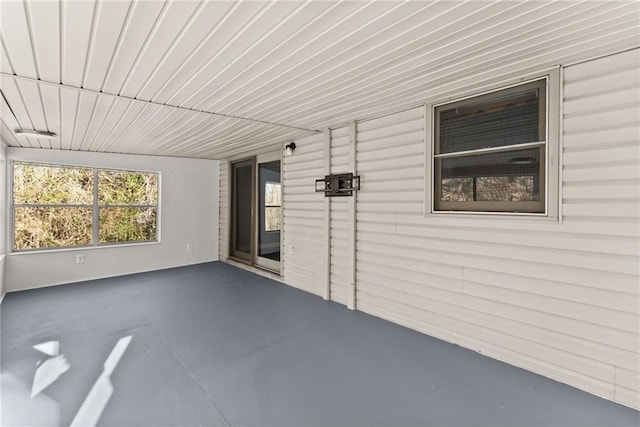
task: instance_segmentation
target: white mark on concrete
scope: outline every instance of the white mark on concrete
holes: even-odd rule
[[[117,366],[122,356],[126,350],[133,336],[127,336],[119,340],[105,362],[103,371],[94,384],[77,413],[72,422],[70,427],[92,427],[96,425],[114,390],[110,380],[110,376]]]

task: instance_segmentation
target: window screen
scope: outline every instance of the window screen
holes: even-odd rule
[[[544,183],[545,176],[546,124],[546,80],[540,80],[472,98],[439,106],[434,109],[435,118],[434,153],[434,210],[439,211],[508,212],[543,213],[545,208]]]

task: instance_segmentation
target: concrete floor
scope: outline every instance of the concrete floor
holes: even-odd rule
[[[13,423],[28,425],[44,418],[51,425],[69,426],[92,387],[105,391],[108,400],[108,386],[93,386],[103,372],[105,361],[121,337],[133,337],[110,377],[113,392],[106,406],[94,403],[90,410],[102,426],[132,425],[375,426],[521,426],[639,426],[640,413],[545,378],[393,324],[346,308],[224,263],[209,263],[193,266],[8,294],[1,306],[2,425]],[[34,399],[28,398],[38,363],[49,358],[31,346],[56,339],[70,368]]]

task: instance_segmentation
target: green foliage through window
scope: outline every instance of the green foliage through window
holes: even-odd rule
[[[13,163],[13,214],[14,250],[72,247],[116,243],[157,241],[158,173],[96,169],[23,163]],[[97,235],[97,242],[92,237]]]

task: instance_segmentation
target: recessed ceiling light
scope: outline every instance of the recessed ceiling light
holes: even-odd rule
[[[56,133],[51,132],[47,131],[43,131],[27,129],[15,129],[14,132],[17,135],[31,136],[38,137],[50,138],[54,138],[57,136]]]

